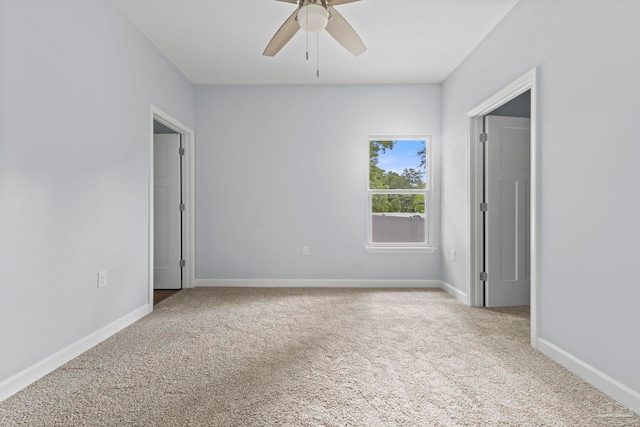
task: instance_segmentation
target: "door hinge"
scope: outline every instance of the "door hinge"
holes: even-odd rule
[[[488,210],[488,203],[484,202],[480,203],[480,211],[483,212],[487,212]]]
[[[488,141],[488,134],[486,133],[481,133],[479,136],[479,141],[483,143]]]
[[[480,281],[486,281],[484,282],[488,281],[488,276],[486,272],[481,272],[480,275]]]
[[[186,263],[184,259],[179,261],[179,266],[181,267],[185,267],[186,265]]]
[[[179,155],[181,155],[181,156],[185,154],[185,149],[181,147],[179,149]]]
[[[180,203],[179,208],[180,211],[185,211],[186,208],[184,203]]]

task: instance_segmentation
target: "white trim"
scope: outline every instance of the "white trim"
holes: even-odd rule
[[[469,262],[468,267],[469,289],[469,305],[474,306],[482,305],[481,284],[479,279],[480,267],[480,244],[478,236],[480,229],[479,203],[478,198],[481,183],[480,176],[479,158],[476,148],[476,139],[482,128],[482,117],[495,109],[525,92],[531,89],[531,200],[530,204],[531,278],[531,345],[537,349],[538,333],[537,302],[538,288],[537,278],[538,266],[537,250],[538,246],[538,203],[539,197],[538,180],[540,166],[538,158],[539,142],[537,136],[538,117],[537,106],[537,72],[534,68],[467,113],[467,139],[468,201],[468,234]]]
[[[153,305],[153,288],[154,268],[153,264],[154,238],[154,202],[153,198],[154,190],[154,172],[153,167],[154,133],[153,124],[154,120],[159,122],[182,135],[182,143],[185,153],[183,158],[182,185],[183,194],[186,198],[183,216],[183,256],[186,262],[183,272],[183,288],[193,287],[195,280],[195,167],[194,147],[195,139],[194,131],[155,106],[150,104],[149,124],[150,128],[149,165],[149,187],[148,191],[149,203],[149,245],[148,249],[149,289],[149,303]]]
[[[433,253],[438,250],[436,247],[414,246],[404,246],[400,247],[394,246],[365,246],[365,250],[369,253]]]
[[[393,134],[372,134],[368,135],[369,141],[388,140],[422,140],[426,137],[432,137],[432,135],[425,133],[406,134],[402,133],[401,134],[395,133]]]
[[[0,383],[0,401],[4,400],[10,396],[18,392],[86,351],[142,318],[151,312],[151,305],[145,304],[102,328],[73,343],[57,352],[1,382]]]
[[[469,305],[469,299],[467,294],[451,285],[441,280],[441,289],[451,296],[464,304]]]
[[[601,391],[636,413],[640,415],[640,392],[632,389],[573,355],[542,338],[538,338],[538,350]]]
[[[203,287],[248,287],[281,288],[297,287],[306,288],[410,288],[441,288],[441,282],[438,280],[378,280],[356,279],[196,279],[196,286]]]

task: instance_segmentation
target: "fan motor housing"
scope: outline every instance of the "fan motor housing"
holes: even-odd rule
[[[329,14],[327,8],[319,2],[312,2],[307,1],[307,3],[300,7],[297,14],[297,22],[302,29],[309,32],[318,32],[326,28],[329,18]]]

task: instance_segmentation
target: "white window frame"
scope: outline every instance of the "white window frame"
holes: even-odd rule
[[[436,251],[436,248],[432,246],[433,206],[433,137],[430,135],[369,135],[367,142],[367,153],[369,153],[369,148],[372,141],[386,140],[391,141],[414,140],[422,140],[426,141],[426,156],[425,175],[426,185],[424,189],[370,189],[369,162],[370,160],[368,154],[366,159],[367,163],[367,177],[366,181],[367,189],[367,243],[364,249],[370,253],[432,253]],[[425,242],[373,242],[372,229],[373,225],[372,210],[372,196],[376,194],[425,194]]]

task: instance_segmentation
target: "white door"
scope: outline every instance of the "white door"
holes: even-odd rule
[[[485,146],[485,201],[487,205],[485,216],[485,271],[487,275],[485,286],[485,306],[490,307],[530,305],[530,132],[530,119],[509,117],[487,116],[485,120],[485,131],[487,135]]]
[[[181,177],[180,134],[155,134],[154,139],[154,289],[180,289],[182,271],[181,262]]]

